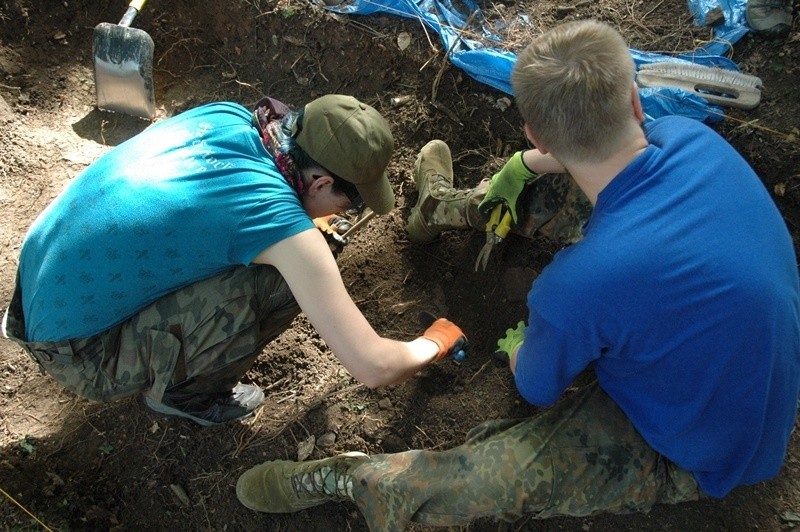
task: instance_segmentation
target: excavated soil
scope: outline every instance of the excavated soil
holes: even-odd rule
[[[209,101],[232,100],[250,106],[267,93],[295,107],[326,93],[349,93],[379,108],[391,125],[398,146],[389,171],[399,204],[391,214],[373,219],[339,257],[342,274],[353,298],[378,332],[391,338],[412,339],[420,333],[419,310],[450,316],[470,335],[472,350],[463,364],[444,361],[430,366],[407,383],[373,391],[358,384],[337,362],[302,316],[264,352],[245,379],[264,387],[269,401],[252,420],[205,429],[185,421],[165,419],[148,410],[138,397],[112,404],[91,403],[57,387],[12,342],[0,341],[0,526],[8,530],[366,530],[365,522],[353,504],[328,505],[291,515],[264,515],[247,510],[237,502],[233,488],[239,473],[266,459],[322,458],[342,451],[389,452],[413,448],[444,449],[461,443],[470,427],[490,418],[530,416],[536,410],[517,395],[509,370],[490,356],[497,338],[526,314],[524,297],[531,282],[559,248],[545,237],[528,240],[511,236],[483,274],[472,271],[484,235],[474,231],[452,231],[431,244],[415,246],[408,242],[402,226],[417,197],[411,174],[415,154],[427,141],[439,137],[451,146],[455,159],[457,186],[470,187],[497,170],[506,156],[525,146],[519,117],[508,96],[479,83],[447,63],[441,42],[416,20],[387,15],[341,17],[299,0],[210,2],[152,0],[135,22],[155,39],[155,80],[159,119]],[[147,121],[94,109],[92,30],[101,21],[118,22],[126,3],[97,0],[42,1],[2,0],[0,4],[0,278],[0,306],[5,306],[12,290],[20,243],[31,222],[60,189],[103,152],[147,127]],[[798,133],[798,34],[783,42],[767,42],[748,35],[734,46],[733,61],[764,80],[763,103],[752,111],[727,110],[726,120],[715,126],[755,167],[780,208],[797,243],[800,196]],[[657,507],[649,514],[537,520],[526,518],[510,525],[482,519],[460,530],[784,530],[800,523],[799,443],[795,436],[783,471],[775,480],[735,490],[727,499]],[[530,27],[506,35],[509,48],[522,46],[531,35],[561,21],[592,16],[616,24],[636,49],[669,53],[690,50],[710,36],[708,28],[695,27],[683,1],[600,0],[563,5],[548,1],[484,5],[487,16],[509,21],[518,13],[529,14]]]

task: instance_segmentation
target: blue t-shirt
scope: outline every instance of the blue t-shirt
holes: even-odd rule
[[[283,239],[314,227],[296,194],[279,173],[251,121],[251,112],[237,104],[224,102],[202,106],[153,125],[140,134],[111,150],[79,175],[34,222],[23,243],[19,268],[28,341],[51,341],[89,336],[118,324],[166,294],[239,265],[248,265],[261,251]]]
[[[696,121],[678,116],[654,120],[645,130],[650,146],[603,189],[580,242],[558,253],[535,282],[528,296],[529,322],[516,366],[516,383],[524,398],[541,407],[555,402],[580,371],[592,364],[602,388],[613,398],[652,447],[683,468],[693,472],[703,491],[719,498],[738,485],[755,483],[775,476],[780,469],[795,420],[800,379],[800,310],[797,263],[790,235],[772,199],[754,172],[733,148],[709,128]]]

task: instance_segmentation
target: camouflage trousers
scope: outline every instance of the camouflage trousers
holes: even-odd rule
[[[568,174],[543,174],[527,185],[523,191],[518,205],[519,222],[511,229],[514,233],[530,238],[535,232],[566,243],[574,243],[582,237],[581,231],[592,212],[593,207],[583,192]]]
[[[646,443],[616,404],[596,383],[568,395],[555,405],[534,417],[522,420],[500,420],[485,422],[469,432],[465,444],[443,452],[418,450],[373,456],[353,470],[353,498],[373,531],[403,531],[411,521],[430,526],[462,525],[481,517],[513,520],[527,514],[540,518],[556,516],[585,516],[601,512],[621,513],[646,512],[656,503],[674,503],[698,499],[701,495],[694,477],[659,454]]]
[[[230,390],[251,366],[266,344],[287,328],[300,309],[283,278],[274,267],[261,265],[253,267],[238,267],[217,276],[194,283],[165,296],[122,323],[103,332],[89,337],[55,342],[26,342],[19,281],[4,319],[3,334],[16,342],[39,364],[41,369],[70,391],[95,401],[113,401],[141,392],[158,403],[166,390],[179,389],[191,393],[210,393]]]
[[[518,222],[512,225],[511,232],[529,239],[539,233],[563,243],[573,243],[581,238],[581,230],[591,214],[593,207],[582,191],[568,174],[542,174],[526,185],[517,202]],[[465,204],[466,213],[455,216],[452,205],[443,203],[441,210],[435,210],[431,215],[431,225],[448,226],[452,228],[469,226],[484,232],[487,219],[478,210],[478,206],[485,196],[491,180],[485,179],[467,193]]]

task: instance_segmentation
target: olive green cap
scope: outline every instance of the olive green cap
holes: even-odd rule
[[[354,185],[366,205],[378,214],[386,214],[394,208],[394,196],[387,174],[387,169],[394,147],[393,137],[386,121],[375,109],[351,96],[332,94],[315,99],[305,106],[301,129],[293,132],[296,142],[309,156],[326,169]]]

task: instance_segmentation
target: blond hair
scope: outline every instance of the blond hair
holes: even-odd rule
[[[561,160],[593,162],[605,159],[619,147],[627,135],[632,122],[631,94],[634,78],[634,63],[628,47],[620,33],[606,24],[591,19],[562,24],[538,37],[519,54],[512,75],[512,86],[519,111],[523,119],[548,150]]]

